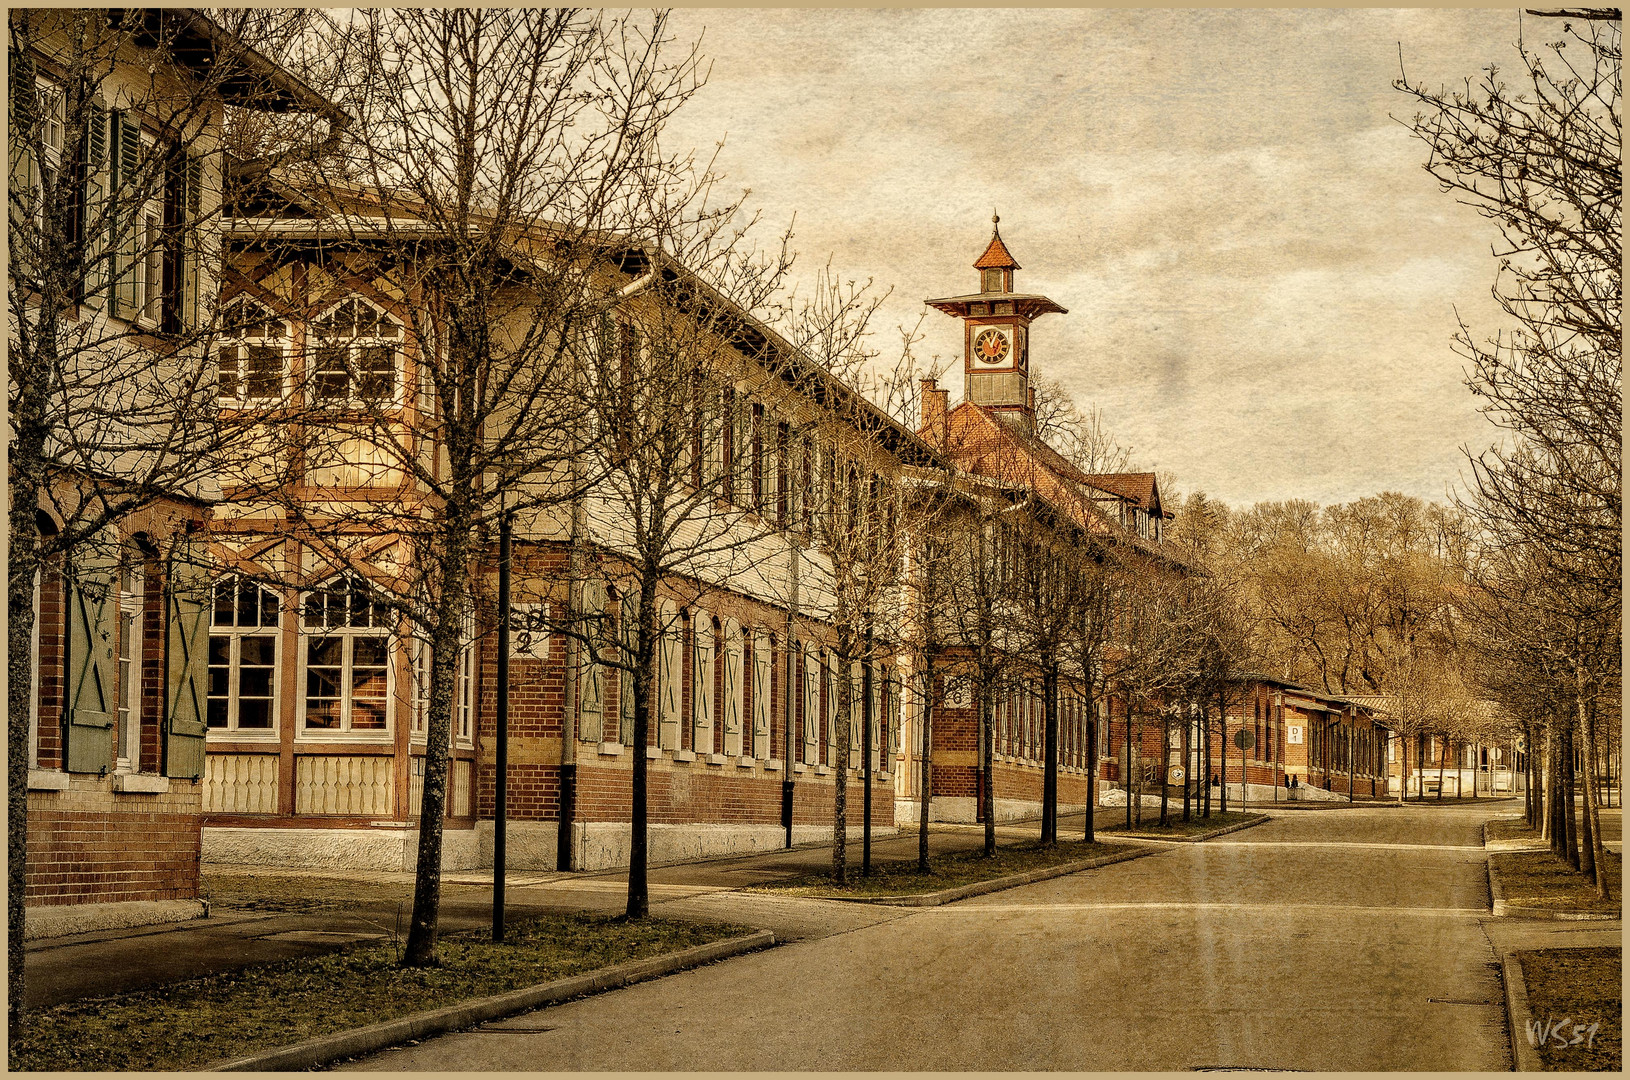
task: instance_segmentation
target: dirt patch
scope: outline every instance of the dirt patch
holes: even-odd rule
[[[1518,953],[1532,1016],[1529,1031],[1516,1033],[1538,1047],[1541,1063],[1547,1070],[1620,1072],[1622,1067],[1622,949],[1605,947],[1538,950]]]
[[[929,857],[930,874],[920,874],[916,860],[876,863],[870,876],[861,877],[857,868],[850,868],[848,885],[838,887],[824,874],[806,874],[772,883],[749,886],[745,891],[810,896],[861,896],[870,897],[922,895],[956,887],[1070,863],[1117,854],[1128,850],[1127,846],[1066,840],[1050,847],[1033,840],[998,848],[994,857],[986,858],[981,850],[953,852]]]
[[[1489,857],[1509,905],[1525,907],[1613,914],[1622,910],[1618,884],[1621,880],[1621,855],[1610,851],[1604,853],[1604,867],[1609,880],[1614,885],[1612,899],[1604,901],[1600,898],[1595,887],[1568,863],[1556,857],[1547,849],[1491,853]]]
[[[1099,831],[1130,836],[1167,837],[1180,836],[1195,836],[1221,829],[1262,820],[1266,814],[1236,811],[1225,813],[1213,813],[1209,818],[1195,817],[1184,823],[1179,816],[1173,816],[1167,826],[1161,826],[1156,822],[1148,820],[1128,831],[1124,825],[1111,826]]]

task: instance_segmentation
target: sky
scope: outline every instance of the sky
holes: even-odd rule
[[[841,275],[893,290],[874,323],[876,348],[898,352],[896,326],[914,326],[927,310],[918,355],[951,361],[943,384],[962,399],[960,323],[923,306],[924,299],[977,291],[973,262],[989,242],[993,208],[1019,270],[1015,290],[1046,294],[1069,311],[1037,320],[1031,332],[1031,370],[1060,379],[1080,406],[1096,405],[1139,469],[1169,472],[1178,491],[1202,490],[1235,506],[1295,498],[1338,503],[1389,490],[1442,501],[1463,474],[1463,445],[1481,448],[1498,437],[1463,384],[1463,363],[1451,349],[1457,314],[1482,334],[1495,331],[1493,226],[1444,193],[1422,169],[1427,149],[1398,122],[1416,111],[1392,85],[1403,63],[1410,78],[1437,88],[1516,61],[1518,10],[932,10],[691,9],[675,12],[675,34],[700,43],[712,67],[707,84],[670,124],[664,146],[708,156],[722,139],[716,166],[762,215],[766,239],[796,217],[797,277],[807,283],[828,260]],[[1529,39],[1545,35],[1529,17]]]

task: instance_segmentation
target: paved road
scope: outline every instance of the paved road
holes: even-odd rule
[[[1328,1070],[1504,1070],[1510,1067],[1500,985],[1483,928],[1487,899],[1480,824],[1510,803],[1487,807],[1350,809],[1323,813],[1286,813],[1267,824],[1204,845],[1172,845],[1160,855],[934,909],[901,912],[847,907],[850,929],[837,925],[783,947],[374,1056],[348,1067],[375,1070],[1178,1070],[1229,1067]],[[838,906],[827,901],[752,901],[731,892],[709,891],[661,899],[653,908],[679,914],[740,913],[748,902],[762,904],[767,924]]]

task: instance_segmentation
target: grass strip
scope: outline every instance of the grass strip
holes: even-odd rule
[[[247,968],[111,998],[69,1003],[27,1013],[20,1036],[10,1044],[9,1067],[13,1070],[183,1070],[467,1000],[513,990],[739,935],[746,929],[724,925],[700,925],[657,919],[628,922],[619,917],[571,914],[530,917],[510,923],[504,945],[493,945],[486,930],[445,935],[438,944],[439,967],[415,969],[397,967],[399,945],[391,943],[354,947],[334,953]]]
[[[1558,858],[1548,849],[1505,852],[1491,852],[1489,856],[1504,892],[1506,903],[1513,906],[1610,914],[1621,911],[1621,898],[1618,893],[1621,876],[1622,857],[1613,851],[1604,852],[1604,869],[1613,887],[1613,898],[1604,902],[1598,895],[1595,886],[1569,864]]]
[[[1536,950],[1517,953],[1532,1015],[1530,1031],[1517,1033],[1539,1043],[1539,1057],[1544,1068],[1551,1071],[1601,1071],[1617,1073],[1622,1069],[1622,1022],[1621,985],[1622,949],[1610,947]]]
[[[1188,823],[1181,820],[1181,807],[1170,817],[1167,826],[1159,826],[1158,819],[1145,821],[1129,830],[1122,824],[1106,827],[1098,831],[1131,836],[1167,837],[1174,836],[1193,836],[1263,819],[1266,815],[1260,813],[1236,811],[1224,813],[1214,813],[1208,818],[1195,816]]]
[[[982,849],[930,855],[928,874],[919,873],[916,859],[874,863],[872,875],[861,877],[858,867],[850,867],[848,884],[837,887],[826,874],[808,874],[749,887],[742,891],[769,892],[783,895],[879,897],[923,895],[961,886],[1077,861],[1111,855],[1126,850],[1126,845],[1064,841],[1048,848],[1035,839],[999,847],[994,857],[985,858]]]

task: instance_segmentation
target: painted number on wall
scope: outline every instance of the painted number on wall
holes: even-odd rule
[[[1303,727],[1299,725],[1290,725],[1287,729],[1287,744],[1299,744],[1303,743]]]

